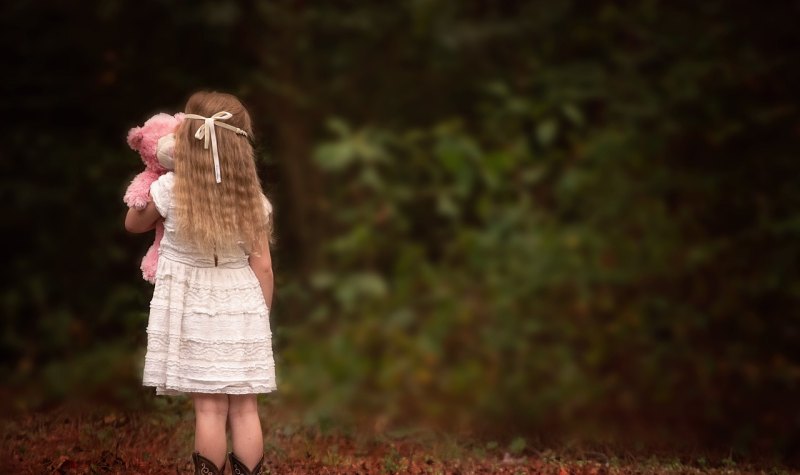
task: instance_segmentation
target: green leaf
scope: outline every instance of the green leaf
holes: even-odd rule
[[[554,119],[548,119],[539,123],[536,129],[536,135],[537,139],[542,146],[549,146],[556,139],[558,131],[558,122]]]
[[[519,455],[526,447],[526,440],[522,437],[517,437],[513,439],[508,448],[509,452],[515,455]]]
[[[584,124],[584,117],[580,109],[573,104],[565,104],[562,108],[563,115],[571,122],[575,125],[580,126]]]

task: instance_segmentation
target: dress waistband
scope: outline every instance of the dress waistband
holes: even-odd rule
[[[202,258],[176,254],[160,249],[159,255],[159,259],[163,258],[172,261],[181,263],[190,266],[200,268],[220,268],[233,269],[245,267],[249,265],[247,257],[234,259],[220,257],[215,264],[214,258]]]

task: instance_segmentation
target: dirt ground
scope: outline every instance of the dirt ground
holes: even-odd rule
[[[476,444],[445,437],[432,438],[421,434],[352,436],[324,434],[320,432],[262,420],[265,437],[265,461],[268,474],[425,474],[458,475],[481,474],[551,474],[555,475],[580,474],[786,474],[799,472],[780,467],[759,467],[729,460],[714,460],[698,457],[690,460],[679,457],[641,457],[589,452],[577,454],[558,450],[529,447],[520,442],[503,448],[496,443]],[[193,445],[193,416],[184,410],[144,411],[128,413],[100,406],[81,408],[63,406],[43,412],[22,413],[3,420],[0,426],[2,449],[0,453],[0,474],[192,474],[190,456]]]

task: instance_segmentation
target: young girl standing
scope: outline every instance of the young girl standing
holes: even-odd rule
[[[158,220],[163,219],[165,231],[160,247],[154,292],[150,305],[143,385],[156,387],[156,395],[191,394],[196,414],[194,464],[196,474],[221,474],[230,459],[233,474],[261,474],[263,467],[263,438],[257,406],[257,394],[277,390],[269,319],[273,288],[269,242],[272,208],[262,191],[254,160],[251,119],[241,102],[231,95],[212,92],[198,92],[190,97],[185,108],[186,118],[175,131],[174,170],[161,177],[150,186],[152,201],[142,210],[129,209],[125,223],[127,231],[138,233],[152,229]],[[231,426],[232,451],[227,456],[226,422]]]

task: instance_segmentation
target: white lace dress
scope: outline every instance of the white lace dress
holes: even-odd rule
[[[151,185],[151,195],[158,211],[164,218],[165,231],[160,246],[154,293],[151,301],[147,333],[147,349],[144,362],[143,385],[156,387],[156,395],[178,395],[188,392],[239,394],[272,392],[277,389],[275,375],[269,314],[258,280],[250,267],[244,251],[231,255],[211,256],[202,254],[181,243],[177,236],[173,218],[172,191],[175,175],[171,172],[164,175]],[[264,198],[265,212],[272,213],[271,204]]]

